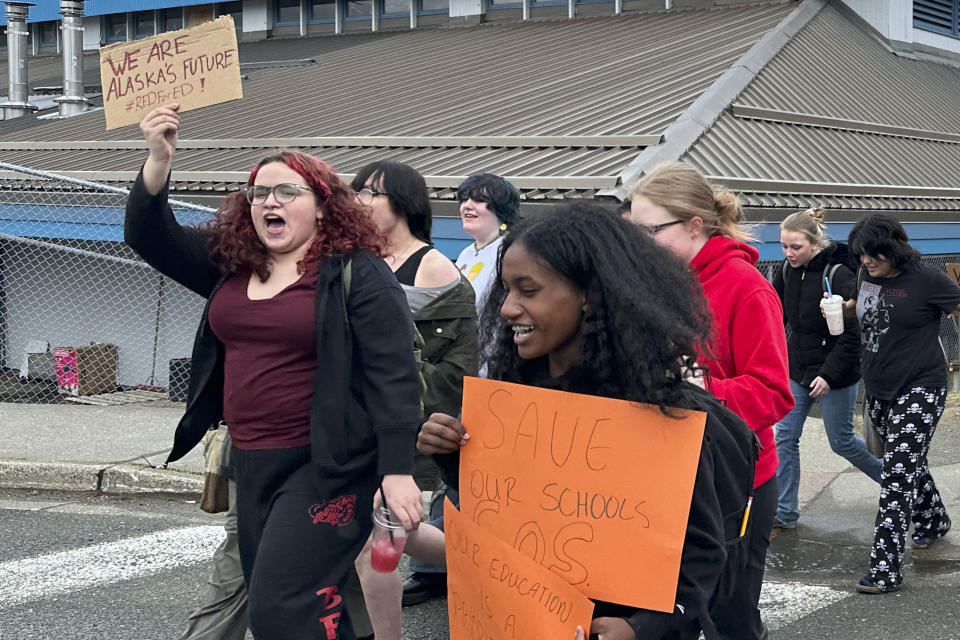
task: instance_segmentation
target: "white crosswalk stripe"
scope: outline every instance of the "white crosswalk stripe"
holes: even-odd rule
[[[127,539],[0,564],[0,609],[6,608],[91,587],[149,575],[183,566],[208,561],[225,536],[221,526],[200,526],[165,530],[135,538]]]
[[[824,586],[808,585],[797,583],[781,583],[765,582],[762,589],[760,603],[761,616],[769,630],[776,629],[790,624],[822,608],[830,605],[852,595],[853,589],[842,590]]]
[[[225,535],[221,526],[198,526],[165,530],[135,538],[127,539],[0,564],[0,610],[92,587],[150,575],[184,566],[208,562]],[[763,587],[760,604],[763,620],[770,630],[783,627],[851,595],[852,590],[805,584],[766,582]]]

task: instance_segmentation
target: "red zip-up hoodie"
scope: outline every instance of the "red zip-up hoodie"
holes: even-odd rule
[[[755,267],[759,255],[756,249],[745,243],[715,235],[701,249],[691,263],[704,291],[712,316],[711,357],[701,354],[698,363],[709,367],[710,377],[708,390],[725,403],[728,408],[741,417],[757,435],[762,447],[756,469],[754,489],[774,476],[778,465],[773,426],[793,408],[794,402],[789,384],[789,369],[781,303],[773,287]]]

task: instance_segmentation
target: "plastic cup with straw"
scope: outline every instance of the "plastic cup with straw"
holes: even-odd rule
[[[396,569],[402,555],[406,540],[406,533],[402,526],[389,507],[381,485],[379,489],[382,501],[382,506],[373,513],[373,542],[371,552],[371,567],[378,572],[389,573]]]

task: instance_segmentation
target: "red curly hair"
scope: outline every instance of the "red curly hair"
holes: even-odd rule
[[[382,257],[386,241],[370,216],[369,209],[357,201],[353,189],[339,177],[331,166],[315,157],[295,149],[281,149],[260,160],[250,173],[247,185],[253,185],[259,171],[263,166],[276,162],[282,162],[303,177],[323,212],[323,217],[314,239],[302,260],[298,262],[298,272],[303,273],[308,265],[330,255],[347,253],[362,249],[368,250]],[[249,270],[265,281],[269,275],[269,254],[257,235],[251,219],[251,208],[243,191],[236,191],[226,197],[214,220],[204,225],[204,230],[212,234],[212,252],[214,259],[230,273]]]

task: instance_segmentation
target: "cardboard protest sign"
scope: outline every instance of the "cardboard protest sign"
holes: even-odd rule
[[[946,272],[949,278],[956,284],[960,285],[960,263],[946,263]]]
[[[445,498],[444,516],[447,567],[450,640],[507,640],[541,638],[573,639],[578,625],[588,632],[594,607],[592,602],[560,577],[469,521],[449,500]]]
[[[471,438],[461,450],[460,473],[461,512],[474,523],[551,570],[591,598],[666,612],[673,611],[682,549],[705,422],[705,413],[676,410],[679,419],[663,416],[658,407],[468,377],[465,381],[462,421]]]
[[[192,28],[168,32],[146,39],[120,43],[100,49],[101,80],[107,130],[139,122],[151,109],[170,103],[178,103],[180,112],[241,98],[242,92],[236,34],[232,17],[222,16],[216,20]]]

